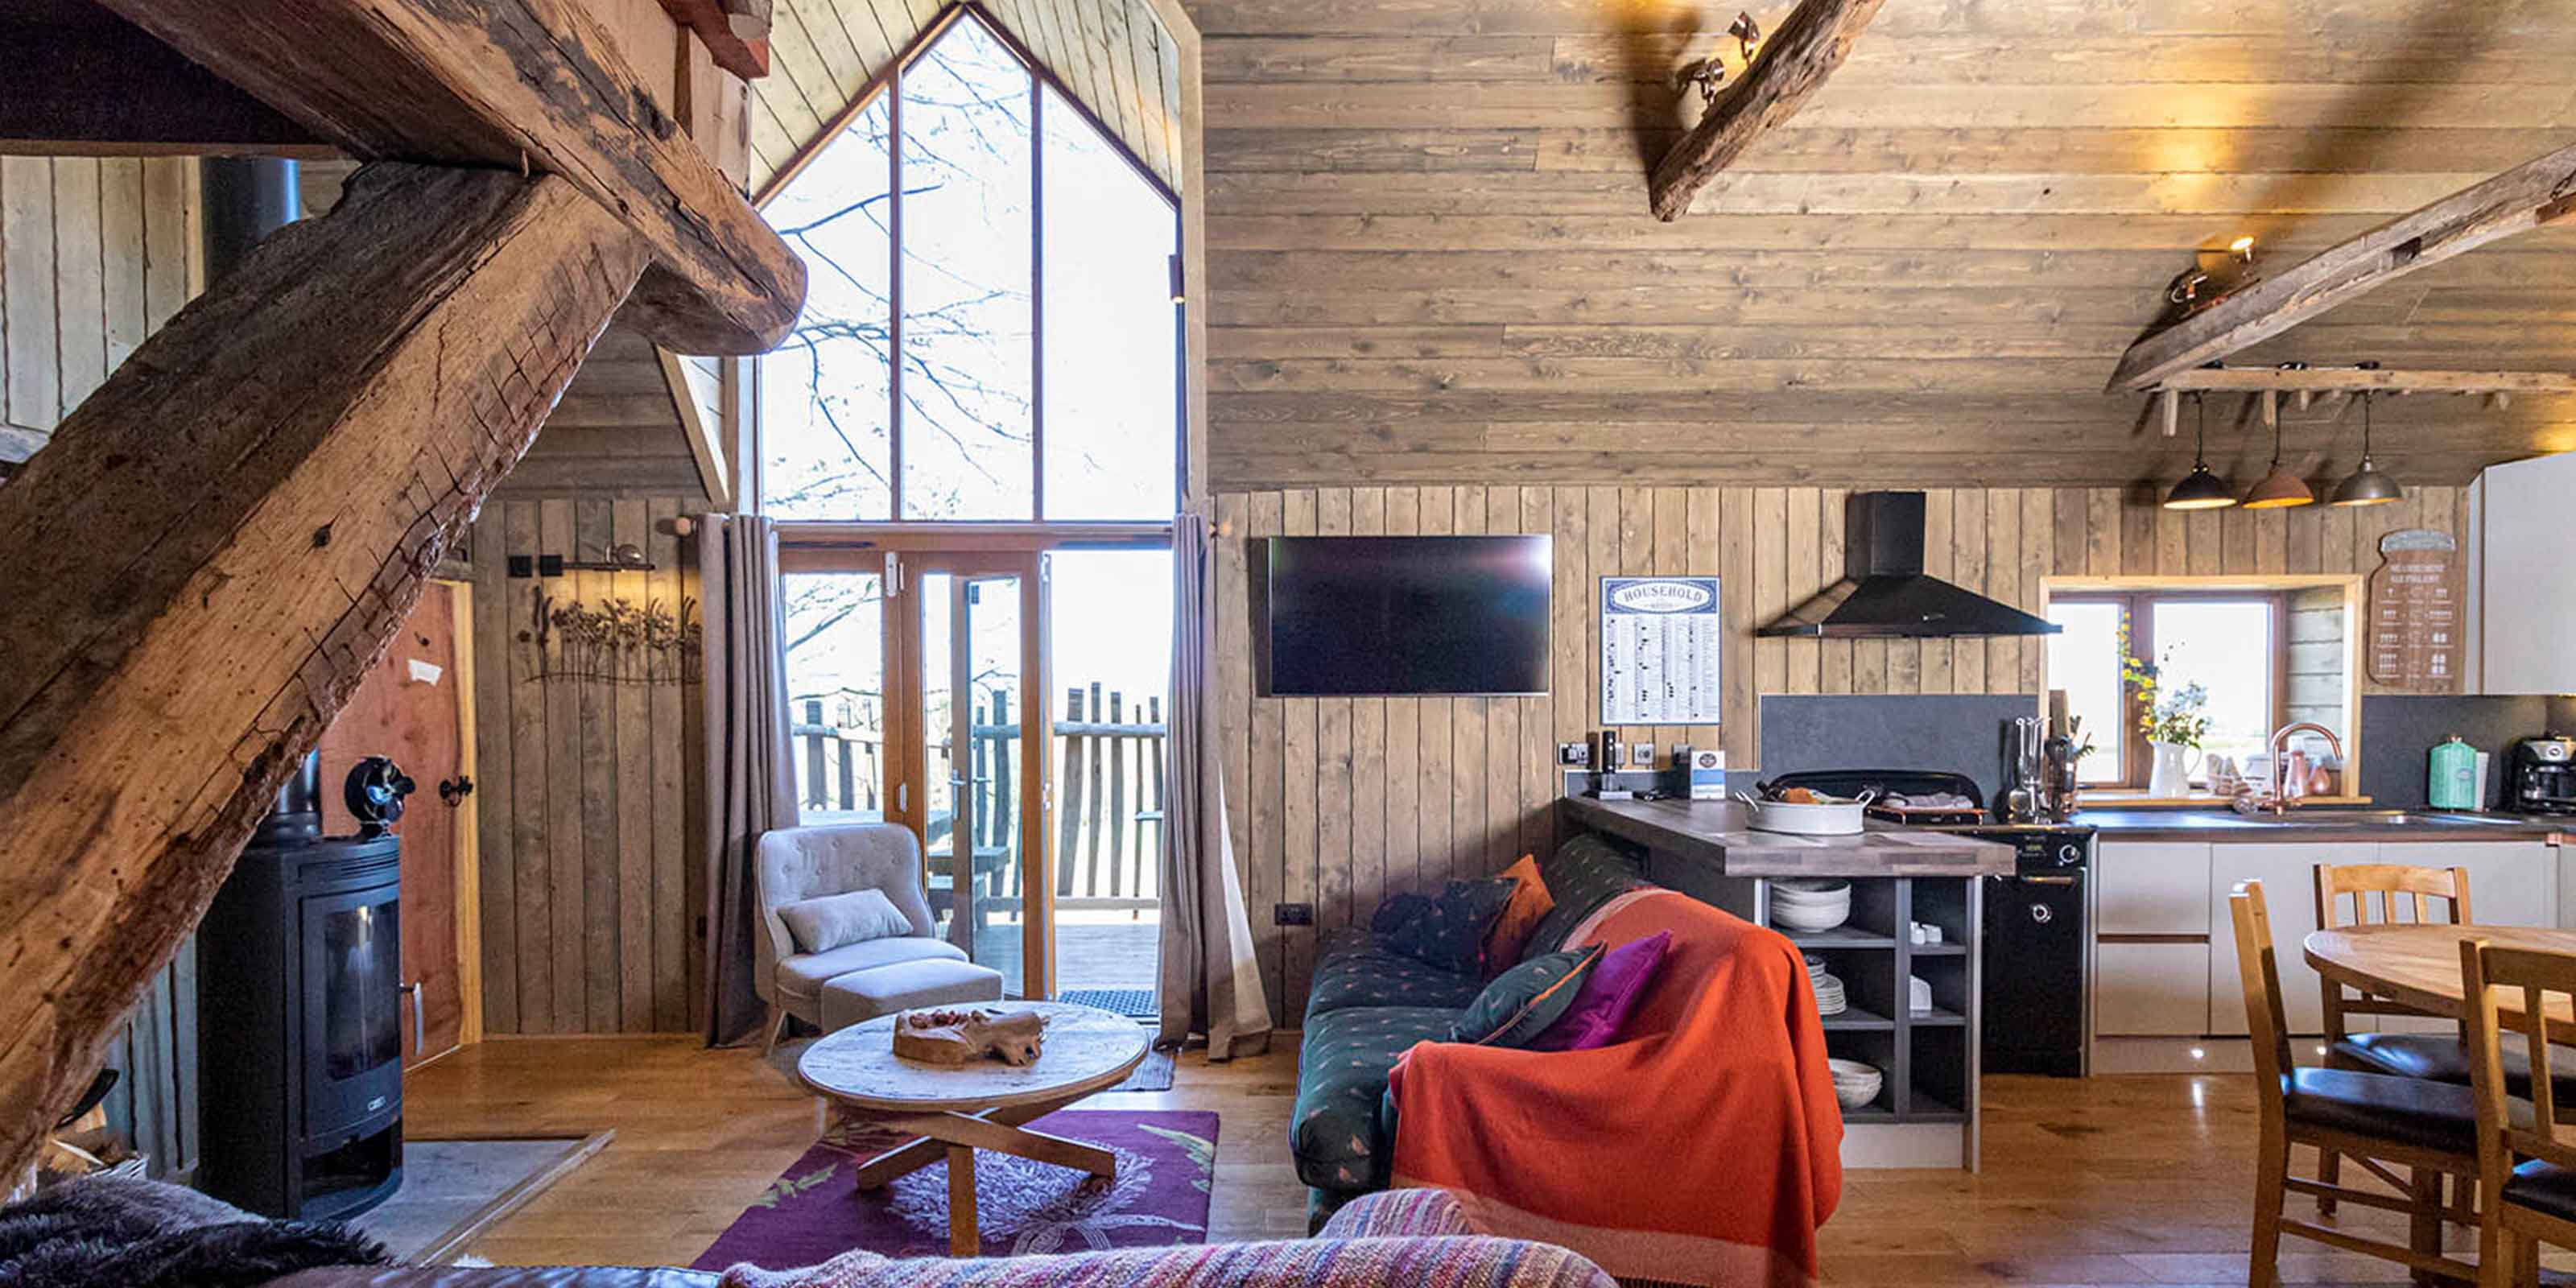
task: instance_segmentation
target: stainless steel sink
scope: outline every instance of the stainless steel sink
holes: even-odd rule
[[[2324,807],[2291,808],[2281,814],[2259,813],[2249,816],[2263,822],[2328,826],[2430,824],[2516,826],[2521,821],[2509,818],[2456,812]]]

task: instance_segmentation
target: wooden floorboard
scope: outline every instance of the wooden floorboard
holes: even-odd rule
[[[2218,1075],[2101,1078],[2083,1081],[1990,1077],[1984,1171],[1848,1172],[1843,1205],[1822,1233],[1825,1281],[1845,1285],[2189,1285],[2244,1283],[2256,1121],[2248,1078]],[[749,1051],[707,1051],[686,1037],[504,1038],[464,1050],[411,1075],[408,1132],[419,1137],[616,1130],[616,1140],[596,1158],[487,1235],[473,1251],[500,1264],[686,1264],[813,1141],[820,1126],[817,1104]],[[1182,1057],[1173,1091],[1095,1096],[1084,1107],[1213,1109],[1222,1119],[1210,1237],[1224,1241],[1302,1235],[1305,1200],[1284,1151],[1295,1085],[1294,1034],[1284,1035],[1269,1055],[1211,1066],[1196,1052]],[[2402,1284],[2405,1276],[2367,1259],[2292,1242],[2281,1259],[2285,1283]],[[2395,1217],[2347,1210],[2343,1220],[2390,1231]],[[2292,1200],[2293,1215],[2313,1213],[2306,1200]]]

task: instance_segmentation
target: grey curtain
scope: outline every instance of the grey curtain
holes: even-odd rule
[[[697,518],[704,658],[705,785],[708,997],[706,1039],[711,1046],[739,1041],[759,1028],[766,1012],[754,989],[758,910],[752,880],[755,847],[764,832],[797,823],[788,748],[787,701],[776,530],[770,519],[711,513]]]
[[[1223,793],[1213,672],[1216,603],[1214,593],[1216,540],[1203,513],[1188,512],[1175,524],[1175,606],[1167,834],[1161,950],[1161,1039],[1175,1044],[1194,1032],[1206,1035],[1210,1060],[1266,1051],[1272,1027],[1230,840]]]

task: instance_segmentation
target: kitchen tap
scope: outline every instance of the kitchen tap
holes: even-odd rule
[[[2334,731],[2314,722],[2300,721],[2288,724],[2273,732],[2267,740],[2267,792],[2263,795],[2241,798],[2237,806],[2241,812],[2268,811],[2277,815],[2300,804],[2300,798],[2287,792],[2286,782],[2287,740],[2300,732],[2314,732],[2326,740],[2331,753],[2339,763],[2343,758],[2343,749],[2339,737]]]

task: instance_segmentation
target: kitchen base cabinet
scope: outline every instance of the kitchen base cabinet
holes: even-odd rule
[[[2094,961],[2095,991],[2093,1009],[2096,1035],[2195,1037],[2205,1033],[2211,1008],[2207,945],[2199,943],[2106,942],[2097,944]]]
[[[2374,846],[2343,844],[2272,844],[2226,843],[2211,845],[2212,868],[2207,976],[2211,1001],[2208,1033],[2218,1036],[2245,1036],[2248,1032],[2230,899],[2239,884],[2259,880],[2266,897],[2285,1017],[2292,1036],[2323,1032],[2322,979],[2305,962],[2301,944],[2317,927],[2313,871],[2314,865],[2378,862]]]

